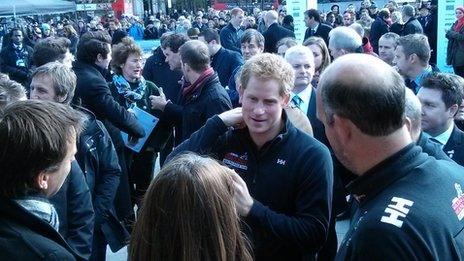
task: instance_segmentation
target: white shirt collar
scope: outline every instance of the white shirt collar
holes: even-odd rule
[[[433,138],[437,141],[442,145],[442,147],[447,143],[452,133],[454,126],[454,122],[452,122],[452,123],[448,129],[444,132],[443,133],[438,135],[434,137],[431,138]]]

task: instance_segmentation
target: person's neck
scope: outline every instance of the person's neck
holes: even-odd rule
[[[424,70],[426,70],[429,65],[428,64],[425,66],[419,65],[412,68],[410,74],[409,72],[408,78],[413,81],[421,74],[422,74]]]
[[[138,81],[138,78],[134,77],[130,77],[124,74],[123,73],[123,77],[130,83],[133,83]]]
[[[211,57],[215,55],[216,54],[218,53],[221,48],[221,45],[217,44],[218,45],[215,45],[211,47],[211,51],[210,55]]]
[[[318,22],[314,22],[310,27],[310,29],[314,29],[319,26],[320,23]]]
[[[432,130],[430,130],[424,131],[428,134],[433,137],[436,137],[444,133],[450,128],[453,123],[453,119],[448,119],[445,125],[438,129]]]
[[[312,84],[307,84],[309,85],[298,86],[294,86],[293,93],[298,94],[305,90],[305,89],[313,87],[310,85]]]
[[[261,133],[257,134],[250,133],[250,136],[259,151],[266,143],[272,140],[280,133],[284,126],[284,121],[285,120],[281,119],[279,124],[275,124],[278,125],[273,129],[265,133]]]
[[[348,156],[352,159],[352,162],[350,170],[357,175],[361,176],[369,170],[381,162],[390,157],[412,142],[411,136],[407,129],[406,125],[402,125],[404,126],[387,136],[381,137],[374,137],[364,134],[359,143],[363,145],[359,147]]]
[[[192,84],[196,82],[197,80],[201,75],[202,74],[197,72],[191,71],[187,76],[188,81]]]

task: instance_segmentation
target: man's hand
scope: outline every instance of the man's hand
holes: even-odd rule
[[[244,123],[242,113],[242,108],[239,107],[228,111],[226,111],[218,115],[219,117],[224,123],[227,127],[231,127],[232,126],[236,128],[242,128],[244,127]]]
[[[168,102],[166,99],[166,97],[162,89],[163,88],[159,88],[160,92],[160,94],[161,95],[157,96],[152,95],[149,97],[151,101],[151,105],[152,109],[164,111],[164,109],[166,105]]]
[[[253,204],[253,199],[250,195],[246,184],[243,180],[238,174],[233,171],[232,172],[232,177],[234,184],[234,189],[235,191],[234,196],[234,200],[238,214],[241,216],[247,216],[249,213]]]

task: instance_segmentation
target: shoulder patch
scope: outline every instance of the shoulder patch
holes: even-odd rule
[[[390,203],[384,211],[385,212],[384,216],[381,217],[381,222],[391,224],[398,227],[399,228],[401,228],[406,217],[410,210],[410,208],[414,203],[413,201],[406,199],[397,197],[393,197]]]

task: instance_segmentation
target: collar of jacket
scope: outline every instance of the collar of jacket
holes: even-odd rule
[[[421,155],[422,151],[421,148],[412,143],[411,143],[396,153],[381,162],[347,185],[347,189],[360,203],[360,205],[368,201],[395,181],[404,177],[410,174],[411,170],[426,161],[427,157],[425,154]]]
[[[203,91],[203,90],[207,90],[214,82],[215,81],[217,81],[220,86],[218,75],[215,71],[214,74],[209,77],[209,78],[205,80],[204,84],[200,87],[196,89],[196,91],[192,93],[191,97],[187,102],[186,100],[186,104],[190,103],[198,99],[201,95]],[[181,98],[184,99],[184,98],[185,97]]]
[[[237,137],[243,137],[244,141],[243,143],[250,147],[251,151],[255,153],[260,155],[264,154],[269,151],[273,151],[271,148],[284,141],[294,132],[296,128],[291,122],[288,118],[286,113],[284,109],[282,109],[282,120],[284,121],[284,125],[282,129],[276,137],[269,141],[264,144],[258,152],[257,147],[251,137],[248,128],[238,129],[237,132],[241,134]]]
[[[76,257],[78,256],[56,230],[46,222],[35,216],[31,213],[23,208],[17,203],[10,199],[0,196],[0,217],[7,219],[14,223],[20,224],[37,233],[52,240],[63,247]]]

